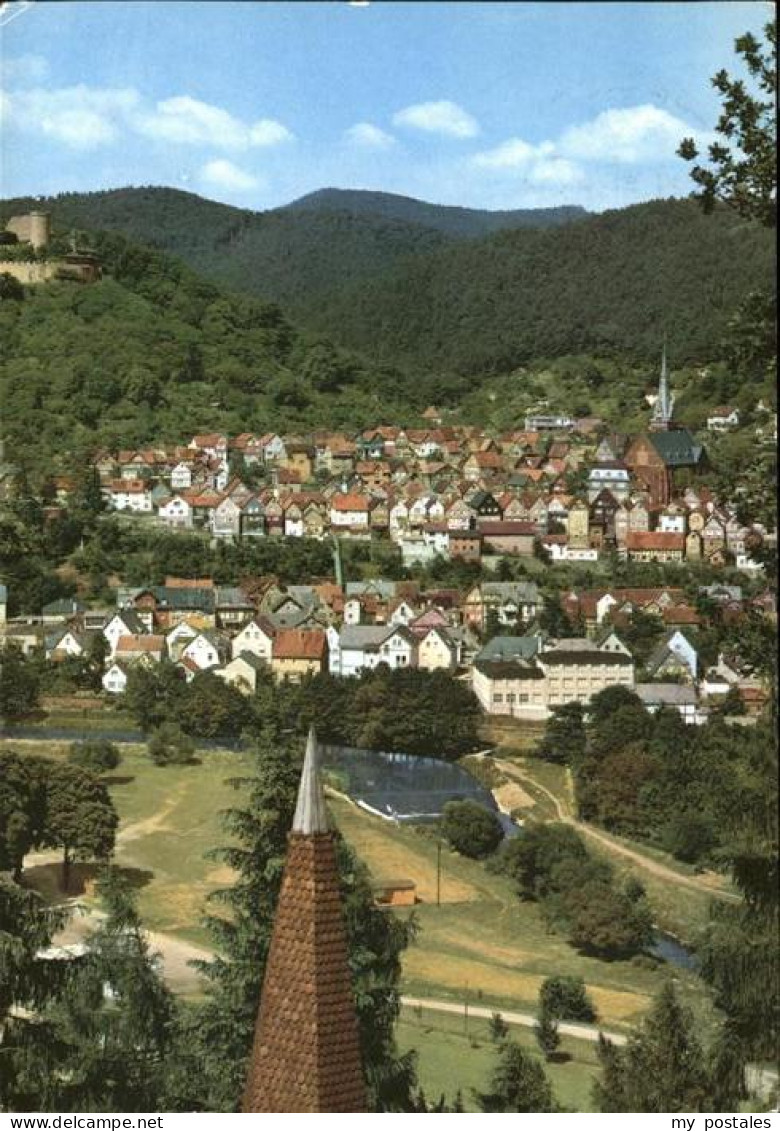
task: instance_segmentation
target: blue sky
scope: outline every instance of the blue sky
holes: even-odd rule
[[[733,39],[747,30],[758,32],[770,17],[771,5],[759,2],[608,3],[372,2],[170,2],[163,0],[36,2],[13,0],[2,11],[2,195],[45,194],[144,184],[168,184],[249,208],[271,208],[322,186],[382,189],[449,204],[499,208],[578,203],[597,210],[659,196],[684,195],[691,188],[685,164],[673,155],[680,138],[691,133],[705,142],[720,108],[708,79],[720,68],[734,66]]]

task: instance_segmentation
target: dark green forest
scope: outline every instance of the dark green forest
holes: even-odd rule
[[[728,321],[747,292],[771,287],[774,269],[773,243],[764,229],[723,207],[706,217],[694,201],[661,200],[595,215],[562,210],[501,213],[442,208],[386,194],[321,190],[284,209],[255,214],[172,189],[136,188],[35,200],[21,198],[0,204],[0,219],[32,207],[50,209],[56,229],[119,231],[127,238],[172,253],[215,282],[280,305],[295,322],[376,359],[423,372],[467,376],[507,372],[536,358],[578,354],[624,355],[634,361],[656,359],[664,332],[676,363],[715,360]]]
[[[693,201],[665,200],[610,211],[555,229],[504,232],[484,240],[465,243],[405,262],[361,286],[335,291],[307,316],[310,325],[330,332],[344,344],[402,364],[466,374],[505,372],[536,358],[582,353],[620,355],[636,360],[656,358],[665,333],[676,363],[713,360],[729,319],[751,289],[772,289],[774,257],[772,236],[755,222],[744,220],[723,208],[707,218]]]
[[[4,409],[4,434],[15,460],[37,465],[60,453],[101,445],[126,448],[143,441],[174,442],[198,429],[238,431],[286,427],[373,423],[381,416],[399,417],[409,412],[413,394],[404,390],[399,376],[300,335],[275,305],[224,291],[164,253],[128,243],[123,237],[98,232],[90,238],[104,265],[104,279],[88,287],[61,281],[29,288],[0,302],[0,337],[3,342],[0,399]],[[422,408],[424,390],[417,393]]]
[[[291,314],[315,309],[322,295],[383,272],[405,257],[431,252],[463,239],[474,238],[505,228],[562,224],[580,214],[576,209],[541,209],[494,212],[434,205],[391,194],[327,189],[310,194],[284,208],[260,212],[232,207],[172,188],[140,187],[90,193],[68,193],[45,199],[23,198],[0,203],[0,218],[37,208],[51,211],[53,223],[64,228],[116,231],[132,240],[172,253],[213,280],[282,304]]]
[[[421,225],[453,237],[468,239],[516,228],[540,228],[558,226],[587,215],[586,210],[578,206],[563,206],[543,208],[504,210],[486,210],[455,206],[438,205],[392,193],[376,191],[323,188],[291,202],[285,207],[285,211],[336,211],[347,212],[353,216],[366,215]]]

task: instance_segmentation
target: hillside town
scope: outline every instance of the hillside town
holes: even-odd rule
[[[274,536],[318,538],[387,539],[399,548],[403,565],[431,562],[438,556],[488,564],[501,556],[538,557],[554,562],[596,562],[613,554],[634,562],[701,562],[753,572],[763,569],[754,551],[775,543],[777,533],[748,518],[743,497],[722,499],[698,480],[710,468],[705,441],[674,422],[665,351],[648,432],[634,437],[613,432],[599,419],[536,414],[526,417],[523,428],[495,435],[482,428],[444,423],[444,415],[432,406],[423,413],[426,428],[380,426],[357,433],[314,432],[307,436],[199,433],[182,445],[96,453],[94,467],[106,508],[175,531],[200,530],[216,539],[238,541]],[[712,411],[707,429],[717,433],[738,424],[738,414],[726,406]],[[52,503],[66,504],[74,483],[68,476],[54,476],[51,483]]]
[[[709,464],[704,442],[674,422],[665,350],[648,432],[634,437],[610,433],[600,420],[536,414],[520,430],[494,436],[479,428],[445,424],[438,409],[425,410],[425,428],[378,427],[357,434],[315,433],[309,436],[196,434],[185,446],[96,453],[93,472],[105,510],[173,532],[200,532],[214,544],[269,538],[311,538],[332,545],[333,576],[280,585],[274,577],[251,578],[239,585],[221,586],[211,578],[168,577],[164,584],[116,588],[116,608],[91,608],[75,597],[52,602],[35,614],[2,620],[5,640],[53,662],[93,657],[95,635],[105,640],[101,685],[109,697],[124,693],[131,667],[171,661],[187,681],[206,671],[252,695],[263,668],[279,679],[298,681],[308,675],[357,676],[376,667],[441,669],[469,682],[485,713],[539,722],[564,703],[581,702],[614,685],[633,688],[650,711],[673,707],[687,723],[702,724],[730,691],[748,716],[761,713],[768,690],[727,653],[701,659],[692,638],[712,622],[737,624],[749,611],[775,616],[773,597],[760,589],[761,551],[776,545],[776,532],[744,519],[742,499],[721,500],[697,481]],[[459,559],[480,568],[484,579],[464,588],[426,588],[414,580],[344,579],[341,540],[390,542],[405,567]],[[611,562],[734,567],[753,580],[750,597],[739,584],[699,585],[696,600],[682,584],[628,588],[614,585]],[[546,564],[602,563],[603,586],[562,593],[552,624],[540,584]],[[650,618],[655,630],[649,655],[636,656],[620,635],[636,616]],[[73,480],[56,477],[47,520],[66,510]],[[502,580],[501,563],[533,559],[536,571],[518,580]],[[713,429],[732,425],[724,410],[711,413]]]

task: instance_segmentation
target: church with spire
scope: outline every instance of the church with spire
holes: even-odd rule
[[[673,427],[672,418],[674,403],[674,397],[669,388],[667,361],[666,342],[664,342],[658,392],[655,403],[653,415],[650,425],[651,431],[668,431]]]
[[[672,499],[675,486],[675,474],[679,469],[703,470],[706,466],[706,454],[704,448],[687,428],[679,426],[673,421],[674,397],[670,387],[666,342],[664,342],[658,390],[648,433],[634,438],[623,457],[635,479],[649,492],[651,505],[664,506]]]
[[[368,1110],[334,837],[329,821],[320,774],[317,738],[310,729],[269,952],[242,1105],[243,1113],[341,1112],[360,1113]]]

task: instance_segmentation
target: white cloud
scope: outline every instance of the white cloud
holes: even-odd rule
[[[274,119],[261,119],[252,125],[249,130],[250,145],[258,147],[271,146],[294,140],[294,135],[289,129]]]
[[[12,84],[22,84],[40,82],[47,78],[49,71],[48,61],[43,56],[31,53],[26,53],[15,57],[7,58],[0,58],[0,75],[3,81]]]
[[[231,162],[225,159],[215,159],[206,163],[200,170],[200,179],[206,183],[221,188],[236,191],[247,191],[258,186],[259,182],[258,178],[241,169]]]
[[[587,161],[601,161],[625,163],[653,162],[673,157],[681,139],[695,132],[685,122],[652,103],[638,106],[604,111],[591,121],[566,130],[559,139],[558,150],[565,156]]]
[[[423,131],[461,139],[475,137],[480,131],[479,124],[472,115],[452,101],[443,100],[415,104],[398,111],[393,118],[394,125],[412,127]]]
[[[373,149],[388,149],[394,145],[396,139],[391,135],[377,126],[367,122],[361,122],[354,125],[345,131],[345,138],[351,143],[361,147]]]
[[[492,149],[475,154],[472,159],[473,164],[478,167],[500,169],[510,169],[526,167],[540,156],[543,147],[547,153],[553,149],[546,142],[540,147],[534,146],[519,138],[511,138]]]
[[[578,183],[583,179],[582,170],[573,162],[556,156],[554,143],[548,141],[533,145],[519,138],[511,138],[493,149],[474,154],[470,163],[477,168],[501,171],[519,171],[532,183],[554,185],[564,185]]]
[[[582,182],[584,178],[584,173],[577,165],[565,159],[559,158],[543,159],[536,162],[530,172],[529,178],[533,183],[556,185],[568,185]]]
[[[191,144],[212,145],[220,148],[243,150],[256,146],[268,146],[291,140],[293,135],[280,123],[270,119],[262,119],[249,126],[221,108],[185,95],[173,97],[157,103],[154,112],[142,114],[134,124],[137,131],[157,139],[179,144]]]
[[[74,149],[87,150],[118,140],[122,125],[139,101],[138,93],[130,88],[92,88],[82,85],[52,90],[37,88],[7,92],[4,98],[4,116],[9,125],[43,134]]]

